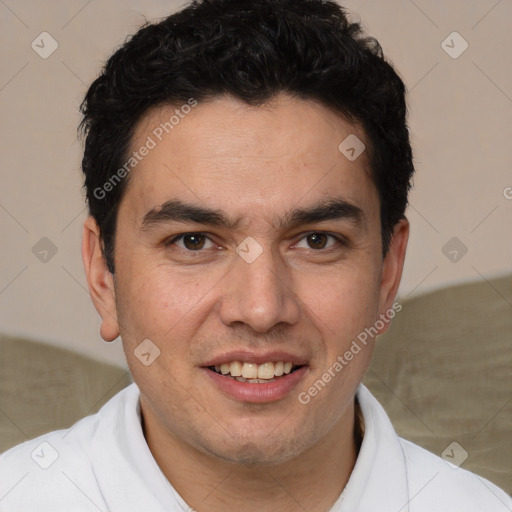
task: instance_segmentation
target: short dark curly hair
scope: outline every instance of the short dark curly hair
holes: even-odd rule
[[[345,10],[332,0],[195,0],[182,10],[154,24],[147,23],[109,58],[100,75],[91,85],[81,106],[83,117],[79,130],[86,137],[82,165],[89,211],[99,226],[103,252],[110,272],[114,272],[114,249],[117,213],[127,178],[107,190],[102,188],[126,161],[137,122],[152,106],[185,104],[192,98],[197,101],[228,94],[240,99],[250,105],[262,105],[280,93],[317,101],[362,126],[370,142],[369,155],[372,177],[379,194],[383,256],[387,253],[395,224],[404,216],[414,170],[406,118],[405,86],[393,68],[385,59],[378,41],[365,35],[360,24],[348,20]]]

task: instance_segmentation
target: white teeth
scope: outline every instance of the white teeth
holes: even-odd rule
[[[243,363],[242,372],[242,376],[247,379],[251,379],[259,377],[258,376],[258,365],[253,363]]]
[[[269,382],[273,381],[275,377],[280,377],[291,372],[294,367],[293,363],[280,361],[276,362],[267,362],[262,364],[250,363],[238,361],[223,363],[214,367],[217,373],[235,378],[241,382]]]
[[[282,376],[284,372],[284,364],[281,360],[280,362],[275,363],[274,368],[274,372],[275,376]]]
[[[242,363],[238,361],[234,361],[229,364],[229,373],[234,377],[241,377],[242,373]]]
[[[257,373],[258,380],[259,379],[272,379],[274,376],[274,364],[275,363],[269,362],[258,366]]]

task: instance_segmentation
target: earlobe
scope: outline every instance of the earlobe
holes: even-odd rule
[[[379,311],[379,315],[387,315],[392,309],[401,280],[409,234],[409,221],[404,217],[395,225],[389,249],[384,259],[382,268],[380,294]],[[385,333],[390,324],[389,322],[384,322],[385,326],[379,330],[379,334]]]
[[[100,334],[105,341],[112,341],[118,337],[119,333],[113,276],[108,269],[106,263],[101,247],[101,242],[99,229],[93,217],[88,217],[84,223],[82,241],[82,257],[91,298],[96,309],[100,315],[102,320],[102,324],[100,330]]]

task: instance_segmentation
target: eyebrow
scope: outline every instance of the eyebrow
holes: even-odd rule
[[[154,208],[146,213],[142,220],[141,231],[149,230],[159,225],[171,222],[189,222],[235,230],[239,227],[241,219],[234,220],[221,210],[212,209],[198,205],[188,203],[175,199],[166,202],[160,206]],[[368,225],[367,216],[361,208],[341,198],[331,198],[305,208],[297,208],[276,219],[273,224],[277,229],[292,228],[301,225],[333,220],[345,220],[357,226],[366,229]]]

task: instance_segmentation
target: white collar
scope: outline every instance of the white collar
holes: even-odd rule
[[[366,512],[378,510],[383,511],[390,510],[398,512],[407,512],[409,499],[407,475],[405,458],[400,441],[385,411],[376,399],[364,385],[360,384],[356,395],[359,402],[364,420],[364,436],[354,468],[343,492],[330,512]]]

